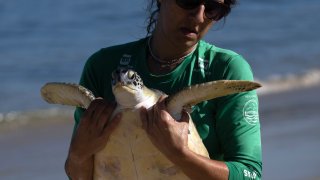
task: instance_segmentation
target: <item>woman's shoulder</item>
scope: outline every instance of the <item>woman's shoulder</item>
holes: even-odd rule
[[[136,51],[140,48],[144,46],[146,42],[146,38],[145,38],[134,41],[125,43],[102,48],[94,54],[103,55],[114,55],[121,54],[121,55],[125,53],[130,53]]]
[[[219,47],[216,46],[212,44],[202,40],[200,43],[199,47],[201,51],[202,51],[204,56],[207,56],[207,58],[212,59],[218,60],[221,62],[228,62],[232,60],[233,59],[240,59],[245,60],[241,55],[236,52],[232,50]]]
[[[243,76],[246,75],[251,76],[252,72],[251,68],[249,64],[245,58],[241,55],[231,50],[218,47],[212,44],[208,43],[204,41],[201,41],[200,48],[201,49],[202,48],[204,59],[208,60],[211,68],[211,72],[212,70],[216,76],[218,76],[223,79],[231,79],[235,78],[238,79]],[[231,77],[231,76],[235,76],[236,77]]]
[[[127,55],[132,54],[139,51],[140,48],[144,46],[146,42],[145,38],[122,44],[115,45],[107,47],[102,48],[92,54],[88,59],[86,63],[87,64],[93,64],[98,66],[106,64],[110,64],[117,63]]]

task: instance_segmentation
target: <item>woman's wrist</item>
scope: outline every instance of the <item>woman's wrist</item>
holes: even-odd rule
[[[81,164],[87,161],[92,159],[93,156],[85,155],[81,155],[80,153],[73,151],[69,151],[69,153],[67,159],[71,161],[72,163],[77,164]]]
[[[82,158],[72,153],[69,153],[65,165],[65,171],[69,178],[74,179],[80,179],[82,178],[87,179],[91,179],[92,176],[94,159],[93,156],[89,158]]]
[[[182,149],[176,154],[176,155],[169,159],[174,162],[173,163],[178,165],[179,164],[183,164],[188,161],[189,157],[191,156],[193,152],[187,147],[186,147]]]

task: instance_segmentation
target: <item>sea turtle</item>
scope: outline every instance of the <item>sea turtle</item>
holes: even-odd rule
[[[159,150],[153,146],[146,133],[143,129],[138,110],[142,106],[149,108],[155,104],[161,95],[165,95],[160,91],[147,88],[143,83],[140,77],[135,71],[128,69],[118,69],[112,73],[112,89],[117,103],[117,107],[114,113],[122,111],[122,119],[113,134],[110,136],[106,147],[95,155],[94,168],[94,179],[143,179],[147,180],[154,179],[188,179],[185,174],[162,154]],[[231,80],[219,80],[191,86],[185,88],[174,95],[168,97],[166,105],[169,113],[176,119],[180,119],[180,115],[182,110],[203,101],[235,93],[252,90],[261,86],[258,83],[249,81]],[[94,95],[90,91],[83,87],[76,84],[62,83],[48,83],[42,87],[41,92],[43,98],[50,103],[69,105],[87,108],[91,101],[95,99]],[[189,125],[188,145],[191,150],[209,159],[209,155],[191,119]]]

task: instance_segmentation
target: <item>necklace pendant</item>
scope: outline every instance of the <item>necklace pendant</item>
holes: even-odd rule
[[[162,68],[166,68],[170,67],[170,65],[166,64],[161,64],[160,67]]]

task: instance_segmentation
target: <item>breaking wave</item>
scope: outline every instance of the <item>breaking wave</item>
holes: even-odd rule
[[[310,87],[318,85],[320,85],[320,69],[316,69],[314,70],[310,70],[307,72],[300,74],[289,74],[284,76],[280,76],[274,75],[265,81],[255,80],[260,83],[261,83],[263,87],[257,90],[257,94],[262,95],[270,94],[298,89],[303,88]]]
[[[64,108],[57,108],[43,109],[31,111],[13,111],[5,113],[0,113],[0,130],[1,132],[7,130],[26,125],[31,123],[40,124],[38,123],[55,122],[73,122],[73,109],[66,107]]]

